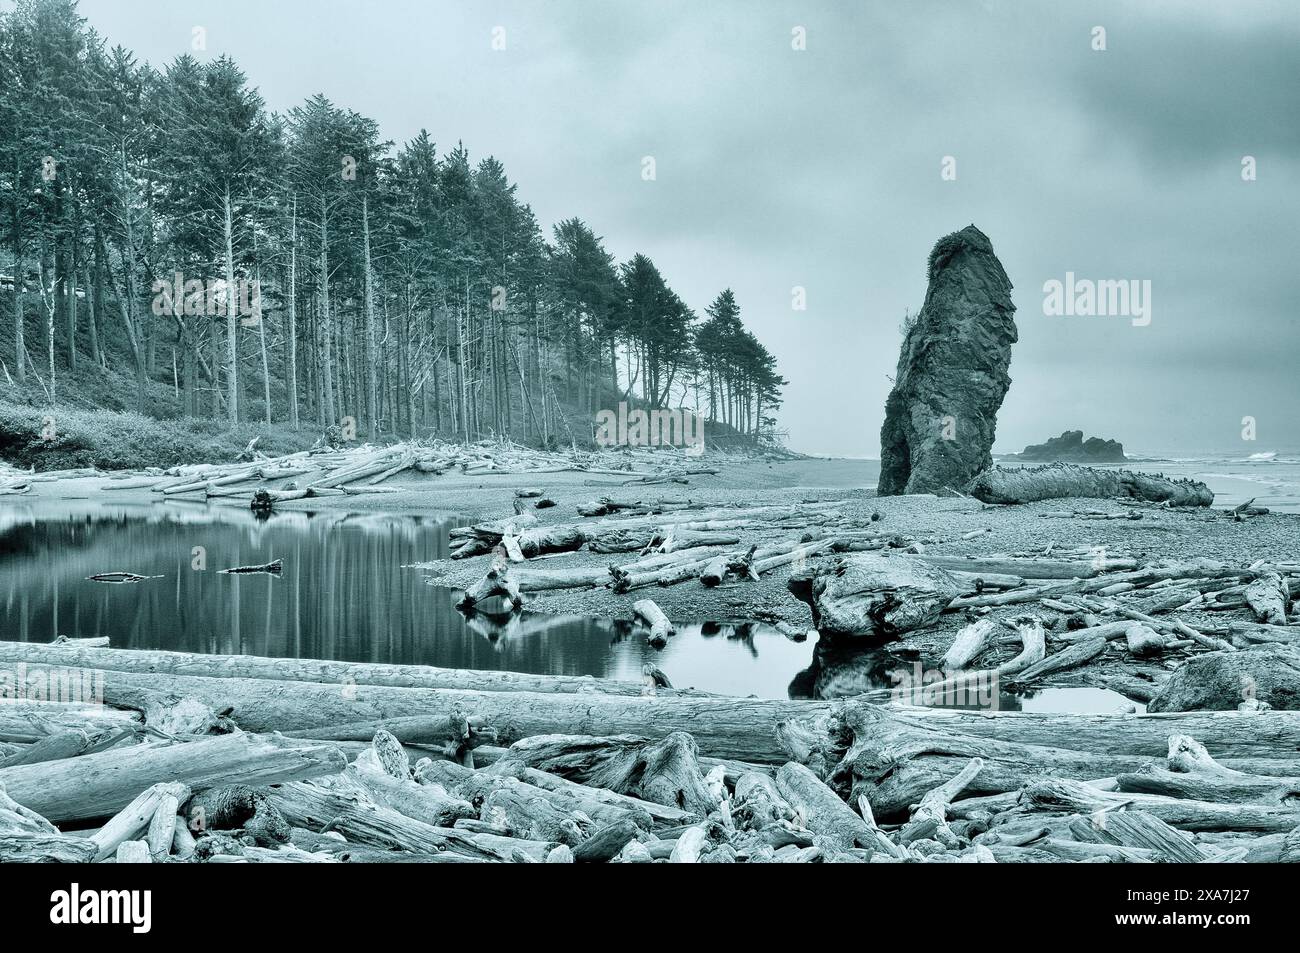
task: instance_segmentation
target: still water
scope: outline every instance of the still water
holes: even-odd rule
[[[655,650],[633,624],[602,619],[527,614],[504,620],[457,612],[454,591],[429,584],[417,564],[448,556],[447,531],[463,522],[446,514],[423,517],[287,512],[261,519],[240,508],[166,504],[133,507],[86,501],[0,506],[0,639],[45,642],[58,637],[109,636],[113,647],[435,665],[441,667],[588,675],[640,680],[644,663],[657,664],[678,687],[773,698],[833,698],[889,686],[899,658],[850,646],[791,641],[772,628],[742,621],[683,626],[665,649]],[[1114,711],[1126,704],[1118,695],[1093,689],[1063,689],[1028,698],[1001,696],[1000,707],[1033,710]],[[228,575],[219,569],[268,563],[283,560],[281,574]],[[106,584],[87,577],[108,572],[128,572],[152,578],[130,584]]]

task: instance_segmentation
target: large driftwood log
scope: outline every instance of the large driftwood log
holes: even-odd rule
[[[1244,804],[1217,803],[1130,792],[1108,792],[1078,781],[1058,777],[1034,781],[1026,786],[1021,804],[1035,809],[1054,811],[1064,810],[1084,814],[1130,808],[1143,811],[1174,827],[1195,831],[1218,831],[1223,830],[1277,832],[1294,830],[1300,815],[1294,808]]]
[[[0,741],[28,744],[68,730],[81,730],[93,735],[138,727],[144,719],[135,711],[123,711],[103,706],[77,703],[28,701],[6,699],[0,706]]]
[[[1186,735],[1174,735],[1170,737],[1168,755],[1164,767],[1154,763],[1144,764],[1137,771],[1118,775],[1116,780],[1119,790],[1215,802],[1268,804],[1291,807],[1300,796],[1300,777],[1263,776],[1229,768],[1215,760],[1201,743]],[[1293,768],[1300,769],[1300,763],[1290,762]]]
[[[574,801],[595,820],[601,820],[599,805],[628,812],[641,827],[641,816],[645,814],[653,823],[681,824],[695,819],[695,814],[676,806],[662,805],[636,797],[578,783],[541,769],[527,766],[510,757],[491,766],[487,773],[510,776],[538,788]]]
[[[804,765],[792,762],[781,767],[777,772],[776,785],[782,796],[794,808],[809,830],[831,839],[834,844],[842,848],[858,846],[874,846],[876,839],[871,829],[841,798]]]
[[[0,770],[0,780],[14,800],[57,823],[106,817],[123,808],[141,791],[160,781],[178,781],[198,791],[212,786],[241,783],[253,785],[337,773],[346,765],[342,754],[332,746],[291,741],[272,735],[234,734],[180,744],[127,746],[83,756],[74,760],[25,765]]]
[[[440,785],[418,783],[408,777],[398,778],[378,768],[374,761],[359,756],[345,774],[345,779],[354,783],[378,804],[389,807],[409,817],[438,827],[453,826],[457,820],[478,816],[473,805],[461,797],[453,795]]]
[[[263,657],[240,655],[218,655],[138,649],[127,650],[67,647],[0,641],[0,661],[22,662],[123,671],[226,678],[230,677],[363,685],[460,689],[477,691],[596,692],[638,696],[644,689],[643,684],[589,676],[539,675],[512,672],[447,669],[432,666]]]
[[[1125,558],[1101,558],[1086,560],[1072,560],[1037,558],[968,557],[921,554],[915,558],[950,571],[958,571],[978,576],[989,575],[1006,575],[1033,580],[1091,578],[1103,572],[1137,569],[1137,560]]]
[[[100,743],[117,736],[104,733],[92,734],[80,729],[74,729],[45,737],[6,757],[0,757],[0,768],[13,767],[22,764],[30,764],[76,757],[93,748]]]
[[[468,587],[458,605],[462,610],[474,608],[479,604],[493,597],[501,597],[513,610],[522,607],[523,599],[519,584],[506,564],[500,563],[493,565],[479,581]]]
[[[1125,498],[1168,503],[1174,506],[1210,506],[1213,502],[1213,494],[1203,483],[1121,470],[1105,470],[1070,464],[1053,464],[1041,467],[992,467],[977,476],[967,492],[984,503],[1013,504],[1060,498]]]
[[[18,831],[10,832],[0,830],[0,863],[90,863],[97,853],[94,843],[86,838],[55,833],[30,831],[22,832]]]
[[[961,628],[949,649],[942,658],[941,667],[946,671],[957,671],[965,668],[988,648],[995,636],[1001,635],[1004,630],[1000,623],[990,617],[985,617]]]
[[[514,759],[505,759],[484,770],[475,771],[447,761],[424,761],[417,770],[417,779],[422,786],[438,787],[471,804],[481,804],[493,791],[504,790],[512,792],[528,802],[540,799],[569,817],[580,811],[599,826],[629,821],[639,829],[649,830],[655,822],[655,815],[671,811],[673,822],[680,823],[693,818],[690,814],[608,791],[579,784],[530,768]]]
[[[1126,809],[1093,815],[1085,822],[1081,817],[1071,822],[1071,829],[1083,839],[1093,837],[1129,851],[1149,853],[1151,859],[1180,863],[1199,863],[1207,860],[1206,854],[1193,841],[1190,836],[1175,829],[1157,817],[1144,811]]]
[[[810,606],[814,625],[820,632],[833,635],[877,634],[892,637],[933,623],[953,599],[963,591],[963,585],[944,570],[909,556],[884,557],[873,553],[855,553],[838,557],[826,566],[795,573],[787,583],[791,592]]]
[[[106,702],[131,698],[144,689],[201,701],[215,710],[231,710],[233,721],[246,731],[284,731],[363,722],[376,722],[417,715],[440,719],[473,717],[496,730],[505,744],[534,735],[555,734],[586,735],[631,734],[657,741],[677,731],[689,732],[710,756],[766,763],[788,760],[776,737],[780,722],[830,710],[826,703],[703,696],[671,696],[664,694],[629,697],[595,693],[547,694],[524,692],[479,692],[356,685],[343,692],[338,685],[270,680],[159,675],[104,671],[103,676]],[[10,663],[0,663],[2,673]]]
[[[1042,778],[1064,778],[1086,781],[1134,771],[1167,750],[1168,735],[1180,731],[1179,722],[1143,716],[1093,716],[1050,716],[1034,718],[1010,713],[993,716],[927,717],[925,709],[909,709],[904,712],[852,703],[838,713],[830,737],[849,736],[852,740],[847,750],[839,748],[820,754],[807,752],[810,763],[827,763],[829,783],[846,796],[865,795],[879,816],[896,817],[958,771],[971,758],[981,758],[985,765],[968,788],[973,795],[1010,792]],[[1268,742],[1277,737],[1276,726],[1266,726],[1264,716],[1202,716],[1195,722],[1204,728],[1222,720],[1213,733],[1238,752],[1256,753],[1262,741],[1267,756],[1234,761],[1231,767],[1256,773],[1293,774],[1292,748],[1268,748]],[[957,726],[983,730],[986,737],[952,730]]]
[[[648,627],[647,641],[652,645],[661,646],[666,645],[669,637],[675,633],[675,628],[667,616],[652,599],[643,599],[635,602],[632,607],[634,615]]]
[[[1166,755],[1169,737],[1176,734],[1192,735],[1215,753],[1221,763],[1246,760],[1266,767],[1268,762],[1285,766],[1300,748],[1300,712],[1267,712],[1265,716],[1236,712],[1196,712],[1161,714],[1084,714],[1005,711],[981,712],[937,708],[881,707],[849,702],[833,728],[822,726],[822,730],[836,730],[856,712],[879,713],[893,720],[904,721],[929,732],[934,743],[941,744],[944,735],[955,734],[1052,747],[1067,747],[1080,751],[1158,759]]]

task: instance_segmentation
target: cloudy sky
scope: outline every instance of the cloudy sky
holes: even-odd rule
[[[936,238],[973,222],[988,234],[1013,283],[1020,337],[1010,366],[1013,382],[999,419],[997,448],[1015,449],[1071,427],[1122,441],[1133,451],[1300,449],[1300,55],[1300,3],[1186,1],[1113,3],[709,0],[574,0],[357,2],[328,0],[81,0],[90,25],[157,66],[190,49],[193,27],[206,29],[206,56],[233,55],[274,110],[286,109],[317,92],[378,120],[385,136],[401,143],[425,127],[442,147],[463,139],[474,158],[495,154],[546,226],[574,214],[588,221],[620,260],[646,252],[697,312],[726,285],[735,290],[746,322],[777,356],[789,384],[781,419],[794,449],[874,457],[905,311],[922,304],[926,255]],[[1151,323],[1137,328],[1128,317],[1045,316],[1043,284],[1069,272],[1081,278],[1150,280]],[[1257,442],[1240,440],[1245,416],[1257,419]],[[656,181],[640,177],[644,156],[655,157]],[[1255,158],[1257,180],[1242,181],[1244,156]],[[791,308],[795,286],[806,288],[807,310]],[[956,180],[940,177],[945,155],[956,159]],[[796,26],[806,32],[806,50],[791,49]],[[1105,28],[1105,51],[1094,51],[1096,27]]]

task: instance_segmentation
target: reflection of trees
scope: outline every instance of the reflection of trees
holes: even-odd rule
[[[537,613],[489,613],[471,610],[461,610],[466,628],[499,647],[508,642],[545,635],[549,633],[571,631],[575,628],[585,628],[591,621],[578,617],[549,615]],[[630,623],[607,622],[596,621],[595,626],[602,628],[608,625],[612,630],[621,625],[630,628]]]
[[[711,638],[720,636],[731,642],[736,643],[744,647],[753,658],[757,659],[759,655],[754,636],[757,628],[756,623],[748,622],[727,622],[723,623],[713,622],[706,622],[701,625],[700,632],[702,636]]]
[[[241,507],[174,504],[135,506],[94,501],[14,506],[0,517],[0,638],[46,641],[60,634],[76,637],[108,636],[115,647],[158,648],[197,652],[421,664],[445,667],[641,679],[645,663],[660,665],[674,680],[713,684],[712,666],[727,689],[747,693],[751,671],[775,695],[803,650],[759,623],[719,622],[683,626],[663,651],[646,644],[646,628],[627,620],[527,613],[458,613],[455,591],[431,584],[416,566],[447,557],[450,519],[294,512],[274,513],[263,522]],[[816,643],[812,664],[787,687],[791,697],[841,697],[889,685],[888,670],[911,662],[823,639]],[[165,577],[127,586],[104,586],[85,579],[94,573],[120,570]],[[283,558],[282,576],[218,574],[222,567],[268,563]],[[207,570],[194,569],[194,547],[203,547]]]

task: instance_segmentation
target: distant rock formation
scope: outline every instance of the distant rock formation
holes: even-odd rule
[[[1031,462],[1097,463],[1126,462],[1122,444],[1117,441],[1091,437],[1085,440],[1081,430],[1063,432],[1060,437],[1049,438],[1044,444],[1026,446],[1022,453],[1010,455],[1012,459]]]
[[[1017,341],[1010,282],[987,237],[974,224],[939,240],[929,256],[927,296],[915,323],[907,331],[900,354],[895,383],[887,401],[885,421],[881,433],[881,471],[877,490],[880,495],[944,491],[944,487],[961,490],[979,473],[990,466],[997,414],[1010,383],[1008,372],[1012,344]]]

